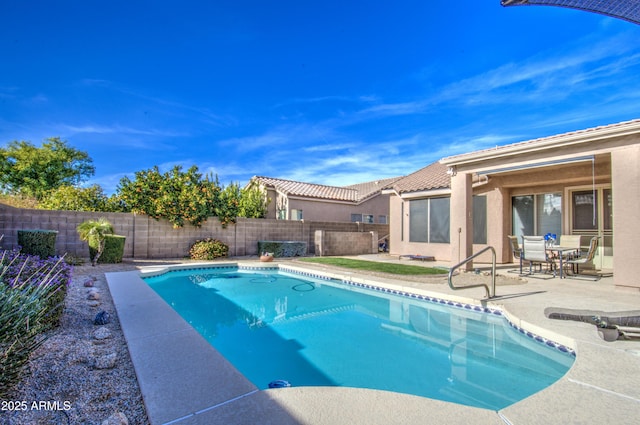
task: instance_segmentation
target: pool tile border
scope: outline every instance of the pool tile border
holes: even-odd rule
[[[282,271],[306,277],[322,280],[335,280],[347,285],[375,291],[409,298],[448,306],[465,310],[487,313],[503,317],[511,327],[520,333],[536,342],[570,355],[575,358],[577,354],[573,348],[537,334],[515,324],[504,314],[503,309],[462,302],[421,294],[405,290],[402,290],[355,281],[351,279],[337,278],[319,272],[302,270],[279,264],[259,265],[250,265],[235,263],[227,263],[218,265],[205,264],[196,266],[170,266],[163,270],[147,273],[142,273],[143,277],[159,276],[172,270],[183,271],[213,269],[232,269],[258,271]]]

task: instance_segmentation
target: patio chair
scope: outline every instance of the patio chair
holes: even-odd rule
[[[529,262],[529,275],[533,275],[533,268],[534,264],[539,265],[541,273],[543,264],[546,264],[548,270],[552,271],[554,278],[556,274],[555,267],[555,263],[551,257],[548,254],[546,243],[543,236],[522,236],[523,240],[522,260]]]
[[[581,256],[581,235],[560,235],[559,245],[563,247],[576,247],[576,253],[567,253],[567,259],[573,259],[577,258]]]
[[[591,238],[587,254],[583,257],[567,260],[567,266],[571,265],[571,270],[573,274],[572,278],[573,277],[580,277],[589,279],[593,280],[597,280],[601,277],[599,275],[593,276],[594,275],[589,276],[589,275],[580,274],[579,269],[580,265],[588,264],[592,262],[597,250],[598,246],[598,241],[599,237],[596,236]]]
[[[513,235],[508,235],[507,237],[509,241],[511,249],[514,259],[518,259],[520,267],[520,272],[518,273],[522,274],[523,266],[522,249],[519,244],[517,236]]]

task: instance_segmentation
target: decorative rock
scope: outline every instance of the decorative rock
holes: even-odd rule
[[[87,297],[88,300],[98,300],[100,299],[100,295],[99,292],[95,291],[92,291],[91,293],[90,291]]]
[[[94,325],[105,325],[109,323],[110,321],[110,317],[109,313],[105,311],[101,311],[95,316],[94,321]]]
[[[85,287],[93,287],[94,285],[95,280],[93,279],[89,279],[85,281],[84,284]]]
[[[126,425],[130,424],[126,416],[121,412],[115,412],[115,413],[111,415],[108,419],[104,420],[101,425]]]
[[[115,365],[117,357],[116,353],[109,353],[111,354],[104,355],[96,358],[95,361],[95,368],[98,369],[110,369],[115,367]]]
[[[90,307],[98,307],[101,303],[98,301],[93,300],[95,301],[89,301],[88,304]]]
[[[105,327],[100,327],[93,333],[93,337],[98,340],[108,339],[112,336],[111,331]]]
[[[92,357],[92,347],[90,342],[86,340],[76,340],[76,343],[69,343],[69,352],[67,356],[68,365],[72,366],[76,364],[90,364]]]

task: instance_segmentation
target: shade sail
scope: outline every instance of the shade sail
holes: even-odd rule
[[[640,0],[501,0],[502,6],[537,5],[555,6],[575,9],[597,13],[617,18],[623,19],[636,24],[640,24]]]

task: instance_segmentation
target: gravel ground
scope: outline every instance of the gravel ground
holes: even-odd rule
[[[49,332],[47,340],[34,354],[26,369],[25,377],[16,387],[9,400],[1,400],[0,424],[22,425],[29,424],[109,424],[149,424],[136,376],[107,285],[104,273],[137,269],[135,262],[122,264],[90,266],[86,265],[74,267],[73,278],[68,292],[64,314],[59,327]],[[110,314],[110,323],[103,326],[93,325],[94,318],[101,310]],[[91,281],[94,287],[85,287],[86,281]]]

